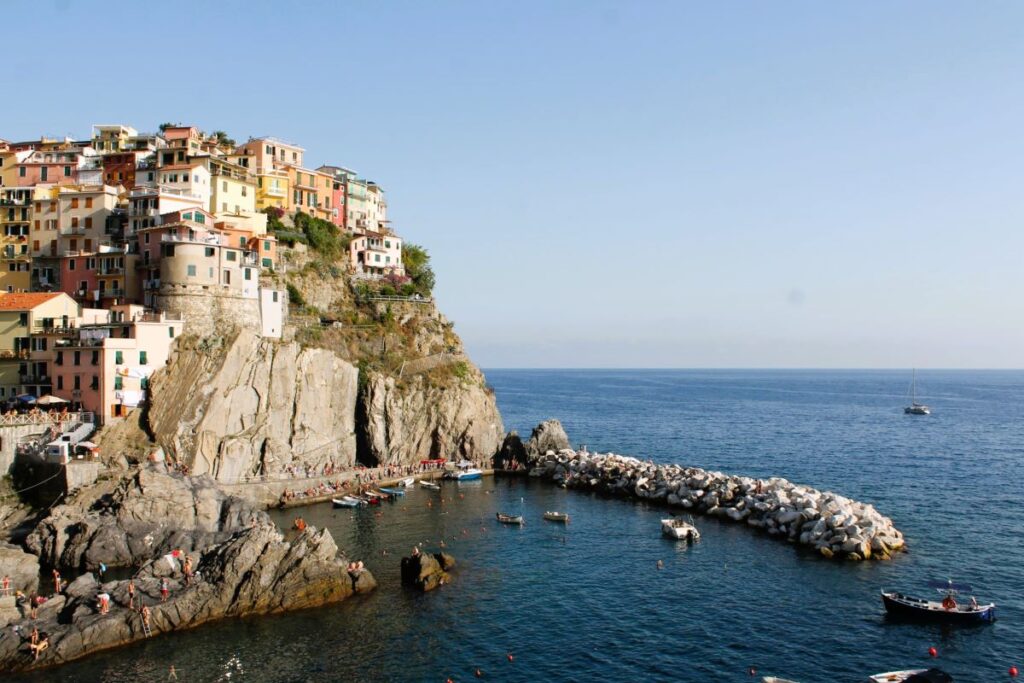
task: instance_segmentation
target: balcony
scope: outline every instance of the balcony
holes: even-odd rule
[[[20,374],[19,377],[20,383],[24,385],[46,385],[51,384],[51,378],[44,374]]]
[[[28,360],[30,353],[28,350],[19,350],[17,351],[9,349],[0,350],[0,359],[10,360],[11,359],[19,359]]]
[[[161,235],[161,242],[186,243],[193,243],[213,246],[217,246],[221,244],[221,237],[218,235],[211,235],[201,238],[197,237],[181,236],[169,233]]]
[[[18,198],[16,197],[4,197],[0,199],[0,206],[10,207],[15,206],[26,206],[30,205],[31,201],[29,197]]]
[[[102,266],[95,272],[99,275],[107,276],[118,275],[122,275],[124,272],[124,266],[111,266]]]
[[[77,227],[72,227],[60,228],[59,233],[62,236],[84,236],[86,233],[86,229],[82,225]]]
[[[286,190],[281,188],[273,187],[265,188],[261,191],[267,196],[274,197],[286,197]]]

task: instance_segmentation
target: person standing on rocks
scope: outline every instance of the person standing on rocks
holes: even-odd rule
[[[183,570],[184,580],[185,586],[190,586],[193,572],[192,568],[193,562],[191,556],[187,555],[186,554],[183,565]]]
[[[127,589],[129,601],[128,602],[128,609],[134,609],[135,589],[134,578],[130,578],[128,584]]]
[[[169,584],[167,578],[162,578],[160,586],[161,602],[166,602],[168,598],[169,592]]]
[[[58,594],[61,590],[61,577],[60,573],[57,569],[53,569],[52,574],[54,582],[54,591]]]
[[[9,575],[4,575],[2,582],[2,593],[5,597],[10,594],[10,579]]]
[[[150,626],[150,619],[151,613],[149,607],[143,604],[140,611],[141,618],[144,626],[148,629]]]

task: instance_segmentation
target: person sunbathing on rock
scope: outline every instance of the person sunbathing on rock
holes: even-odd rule
[[[49,647],[48,634],[44,632],[45,633],[40,634],[38,642],[34,644],[30,643],[29,647],[34,657],[34,660],[38,660],[40,654]]]

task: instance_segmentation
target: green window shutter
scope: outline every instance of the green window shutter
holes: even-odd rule
[[[123,378],[119,375],[115,375],[114,382],[114,390],[123,390]]]
[[[116,351],[115,354],[115,364],[119,365],[124,363],[123,362],[123,352],[121,351]]]

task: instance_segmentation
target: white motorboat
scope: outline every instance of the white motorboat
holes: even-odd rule
[[[332,502],[335,507],[344,507],[353,508],[358,506],[368,504],[364,501],[350,496],[343,496],[345,497],[332,499]]]
[[[948,674],[936,668],[926,669],[922,669],[895,671],[877,674],[869,676],[868,683],[953,683],[953,678]]]
[[[433,490],[440,490],[440,485],[433,482],[427,481],[422,479],[419,483],[421,487],[426,489]]]
[[[699,540],[700,534],[694,525],[679,518],[670,518],[661,520],[663,534],[671,538],[678,540],[685,540],[693,542]]]
[[[398,482],[398,486],[404,487],[408,488],[414,486],[415,482],[415,478],[409,477]]]

